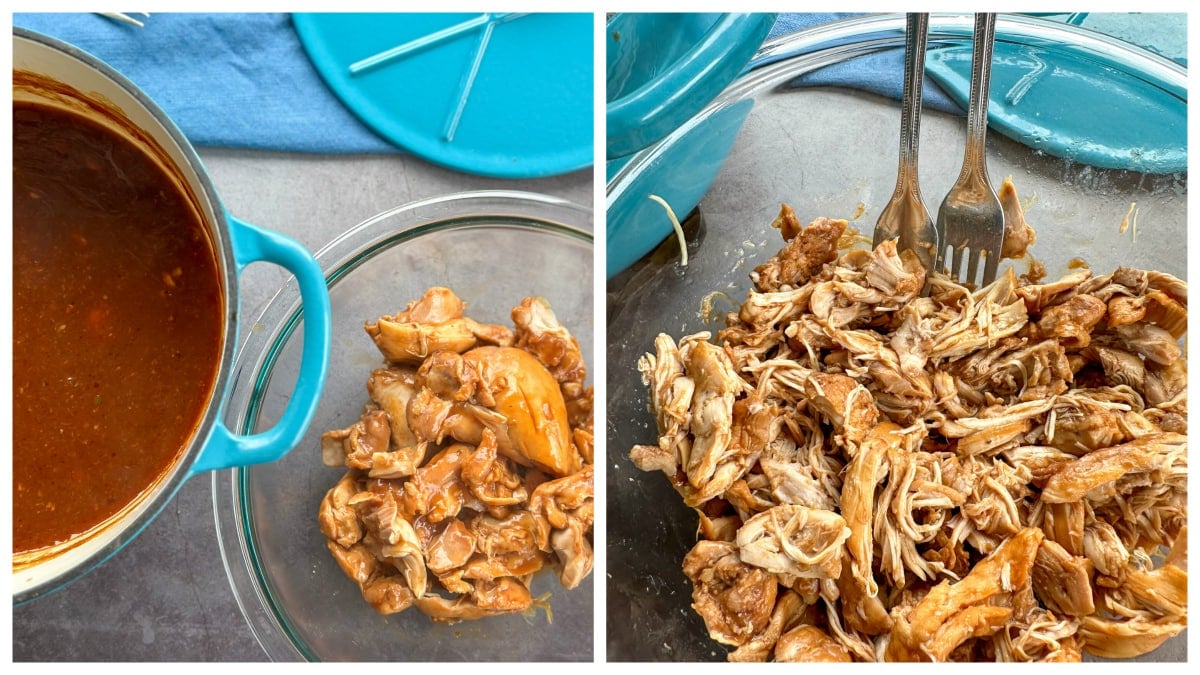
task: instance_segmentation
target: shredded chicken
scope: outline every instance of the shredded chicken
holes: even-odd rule
[[[1179,344],[1186,329],[1187,283],[1167,274],[1124,267],[1102,276],[1079,264],[1060,280],[1045,281],[1039,264],[1021,278],[1010,270],[978,290],[925,270],[891,241],[870,250],[838,250],[846,222],[820,218],[805,227],[786,204],[773,224],[787,244],[750,275],[755,287],[717,335],[660,336],[638,364],[657,425],[657,443],[634,446],[629,458],[644,471],[661,471],[699,517],[698,541],[682,564],[693,585],[693,604],[714,640],[734,647],[729,660],[1079,661],[1084,654],[1124,659],[1151,651],[1186,627],[1187,416],[1186,361]],[[1000,189],[1007,220],[1004,257],[1023,257],[1036,238],[1010,180]]]
[[[535,602],[528,589],[533,575],[544,568],[554,568],[564,588],[575,588],[592,572],[593,558],[592,388],[586,386],[587,371],[579,345],[542,298],[526,298],[512,311],[515,329],[475,322],[464,314],[465,303],[447,288],[432,288],[401,312],[365,325],[387,364],[371,372],[366,384],[370,399],[360,419],[348,427],[324,432],[321,444],[323,463],[347,470],[318,506],[318,523],[333,557],[375,611],[388,615],[415,606],[435,621],[453,622],[528,610]]]

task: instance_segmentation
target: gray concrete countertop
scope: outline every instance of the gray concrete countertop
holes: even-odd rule
[[[190,480],[144,532],[108,562],[65,589],[18,608],[12,612],[13,661],[263,661],[267,658],[243,618],[225,575],[214,526],[211,480],[206,474]],[[384,210],[423,198],[476,189],[505,189],[539,192],[593,207],[593,183],[591,170],[545,179],[517,181],[474,177],[449,171],[408,156],[351,156],[305,155],[208,148],[199,152],[226,207],[240,219],[293,237],[314,252],[347,229]],[[241,278],[241,301],[244,314],[255,317],[290,274],[272,265],[251,265]]]

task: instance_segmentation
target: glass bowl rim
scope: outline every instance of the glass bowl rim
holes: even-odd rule
[[[792,77],[824,66],[848,61],[858,56],[888,48],[903,47],[906,15],[899,14],[874,14],[844,19],[778,36],[764,43],[747,66],[747,72],[735,80],[694,116],[666,137],[629,157],[606,183],[606,201],[610,205],[645,167],[655,161],[662,152],[715,112],[743,98],[784,74]],[[1118,38],[1086,28],[1035,16],[1016,14],[999,14],[996,26],[997,39],[1022,39],[1031,44],[1058,44],[1064,41],[1101,61],[1126,70],[1186,99],[1188,77],[1186,67],[1168,58]],[[929,45],[971,37],[973,29],[973,15],[969,13],[932,13],[929,22]]]

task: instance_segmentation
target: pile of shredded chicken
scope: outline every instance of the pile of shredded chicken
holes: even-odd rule
[[[544,567],[554,567],[562,586],[575,589],[593,567],[593,388],[586,386],[586,366],[578,344],[542,298],[526,298],[511,312],[515,329],[479,323],[464,315],[465,304],[448,288],[432,288],[402,311],[364,326],[384,357],[386,366],[372,371],[366,385],[370,400],[359,421],[344,429],[327,431],[322,437],[323,463],[347,470],[320,503],[318,521],[333,557],[376,611],[390,615],[414,606],[437,621],[452,622],[531,609],[536,602],[529,589],[532,576]]]
[[[1123,659],[1151,651],[1186,627],[1186,526],[1187,506],[1186,365],[1178,343],[1186,328],[1187,284],[1167,274],[1122,267],[1101,276],[1081,264],[1053,283],[1009,272],[978,291],[933,274],[889,241],[872,250],[838,251],[847,222],[821,218],[804,228],[786,205],[775,222],[787,245],[751,275],[755,287],[716,337],[701,332],[676,341],[664,334],[639,362],[658,427],[658,444],[634,446],[630,458],[644,471],[662,470],[699,517],[698,542],[682,561],[693,586],[693,604],[714,640],[732,647],[730,661],[1079,661],[1083,653]],[[1013,192],[1006,203],[1017,235],[1032,241]]]

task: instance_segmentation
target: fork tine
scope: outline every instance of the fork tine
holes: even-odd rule
[[[988,285],[994,282],[997,275],[1000,256],[1000,251],[989,251],[985,260],[983,284]]]
[[[956,280],[960,278],[960,272],[963,260],[963,249],[957,246],[951,245],[950,250],[951,258],[949,275]]]
[[[966,280],[969,283],[975,283],[976,281],[981,249],[976,247],[972,247],[969,252],[968,265]]]

